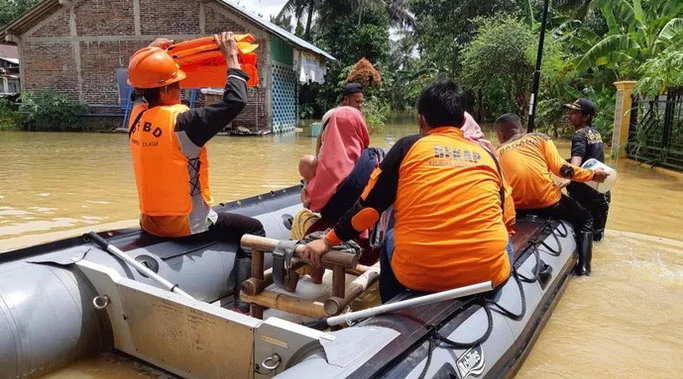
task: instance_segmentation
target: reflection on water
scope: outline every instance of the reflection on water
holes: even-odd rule
[[[629,162],[619,162],[619,179],[614,189],[606,240],[596,245],[594,253],[593,277],[573,279],[519,374],[522,378],[555,377],[678,377],[683,369],[683,361],[673,358],[671,353],[683,350],[683,255],[683,243],[658,237],[682,240],[683,221],[683,175],[655,170]],[[126,135],[94,134],[0,133],[0,155],[4,160],[0,170],[0,252],[19,243],[35,243],[36,236],[49,232],[79,229],[78,233],[94,227],[116,228],[135,224],[137,201]],[[212,191],[216,200],[227,201],[247,197],[298,183],[297,162],[300,156],[313,150],[315,140],[300,133],[283,136],[249,137],[217,137],[209,143]],[[93,378],[162,377],[166,375],[119,357],[106,355],[97,359],[79,363],[48,377],[53,378]],[[399,138],[416,131],[415,122],[391,125],[384,133],[371,136],[374,145],[388,147]],[[568,155],[568,142],[559,142],[558,146],[563,155]]]

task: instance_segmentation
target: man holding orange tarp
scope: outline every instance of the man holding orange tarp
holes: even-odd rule
[[[603,170],[586,170],[565,162],[548,136],[537,133],[525,134],[519,117],[513,114],[507,114],[498,118],[495,123],[499,141],[502,145],[498,149],[502,171],[512,187],[512,196],[518,213],[529,213],[547,217],[555,217],[569,221],[576,231],[579,257],[576,269],[576,275],[590,275],[592,252],[592,219],[590,213],[569,197],[562,195],[561,189],[571,181],[585,182],[592,181],[603,182],[609,174]],[[564,179],[558,185],[553,181],[551,173]]]
[[[128,67],[129,83],[146,101],[133,109],[129,126],[129,139],[139,199],[141,228],[148,233],[162,237],[185,237],[194,241],[215,240],[236,243],[238,247],[235,264],[236,273],[235,294],[236,308],[244,312],[248,310],[248,305],[237,300],[241,281],[248,279],[250,263],[248,254],[239,247],[239,241],[244,234],[266,235],[262,225],[257,219],[225,212],[216,213],[211,207],[213,200],[209,190],[207,142],[242,111],[246,104],[246,87],[247,75],[241,70],[237,57],[236,42],[231,33],[223,33],[214,37],[228,66],[227,82],[222,100],[206,107],[193,109],[181,104],[180,83],[187,76],[161,47],[169,45],[171,41],[160,39],[133,54]]]

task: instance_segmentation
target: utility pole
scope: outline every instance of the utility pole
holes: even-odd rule
[[[529,115],[527,131],[529,133],[533,132],[534,128],[534,122],[536,111],[536,107],[538,100],[538,95],[540,80],[541,69],[543,54],[543,50],[548,11],[549,7],[549,0],[545,0],[542,17],[542,22],[539,39],[536,63],[533,80],[532,94],[530,101]]]

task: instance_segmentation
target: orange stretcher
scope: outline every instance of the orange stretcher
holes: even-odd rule
[[[187,75],[186,79],[180,82],[182,88],[191,88],[212,87],[223,88],[226,83],[226,76],[227,64],[213,36],[194,39],[174,44],[167,48],[167,52]],[[257,40],[250,34],[236,34],[235,38],[238,46],[238,57],[242,69],[249,77],[247,84],[249,88],[259,86],[259,81],[257,67],[257,55],[255,51],[260,45],[253,43]]]

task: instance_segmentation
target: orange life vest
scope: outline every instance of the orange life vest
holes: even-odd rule
[[[227,64],[213,36],[208,36],[178,43],[169,47],[167,51],[187,76],[180,84],[182,88],[189,88],[212,87],[220,88],[225,87]],[[256,50],[260,45],[253,43],[257,40],[250,34],[238,34],[234,36],[236,40],[239,54],[238,56],[242,70],[249,76],[246,87],[251,88],[259,85]]]
[[[391,267],[400,283],[414,290],[431,292],[446,290],[491,279],[497,286],[509,278],[510,264],[506,251],[508,235],[504,222],[500,190],[502,182],[493,157],[479,145],[464,138],[462,130],[452,127],[432,129],[429,134],[416,142],[403,159],[399,171],[396,198],[393,204],[395,215],[395,246]]]
[[[207,147],[198,147],[191,142],[184,132],[176,132],[175,128],[177,115],[190,109],[185,105],[159,106],[147,110],[147,105],[138,105],[133,110],[129,124],[129,139],[139,199],[139,207],[143,217],[188,216],[182,218],[190,224],[187,228],[183,227],[184,233],[179,232],[170,234],[193,234],[207,230],[206,216],[210,210],[209,205],[213,202],[209,188]],[[153,234],[160,235],[161,231]]]

